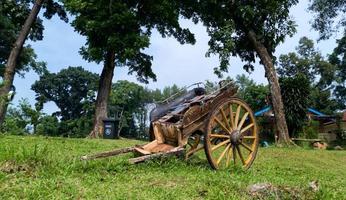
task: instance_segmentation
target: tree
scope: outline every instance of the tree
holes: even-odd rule
[[[98,86],[97,85],[98,75],[85,70],[81,67],[69,67],[66,69],[64,69],[57,73],[46,73],[40,77],[41,78],[32,85],[32,90],[36,92],[36,100],[39,102],[37,103],[42,105],[47,102],[50,101],[54,102],[60,110],[60,111],[56,113],[57,116],[61,116],[62,121],[73,119],[77,119],[84,116],[92,117],[93,110],[90,106],[95,102],[96,91]]]
[[[336,109],[341,109],[346,105],[342,103],[336,103],[341,100],[338,96],[333,97],[331,92],[335,91],[335,85],[338,85],[338,80],[340,77],[337,72],[337,66],[331,63],[322,56],[320,52],[316,50],[314,46],[314,42],[306,37],[300,38],[299,44],[296,49],[297,53],[296,52],[292,52],[280,56],[279,61],[278,73],[280,77],[286,80],[289,78],[296,78],[300,76],[306,77],[309,83],[310,91],[308,97],[308,93],[298,98],[305,98],[309,99],[309,106],[313,107],[323,112],[328,114],[332,114]],[[296,85],[296,83],[291,82],[291,83]],[[297,99],[298,102],[302,100]],[[292,85],[291,87],[296,87]]]
[[[41,40],[43,38],[42,34],[43,28],[41,19],[36,20],[38,14],[42,6],[47,9],[43,14],[46,18],[50,19],[54,14],[58,14],[62,20],[67,21],[67,17],[61,5],[57,3],[52,0],[36,0],[33,2],[30,0],[20,0],[18,1],[11,0],[7,1],[3,1],[1,4],[1,11],[5,11],[1,16],[2,19],[0,21],[8,25],[11,24],[18,27],[21,27],[21,29],[14,29],[16,39],[14,43],[6,61],[5,68],[3,74],[3,83],[0,87],[0,126],[4,119],[6,112],[8,104],[7,94],[8,94],[13,83],[14,77],[19,60],[23,47],[25,41],[28,36],[33,41],[37,40]],[[29,7],[32,2],[33,6],[30,11]],[[24,49],[24,53],[29,50]],[[30,56],[33,56],[32,52]],[[22,54],[23,55],[28,55],[27,54]]]
[[[128,136],[132,137],[141,138],[144,133],[145,136],[146,130],[146,125],[148,113],[148,104],[153,102],[151,91],[135,83],[124,80],[119,81],[112,85],[112,89],[110,97],[110,101],[109,105],[121,109],[123,113],[123,115],[120,127],[120,131],[123,136]],[[138,130],[134,130],[133,128],[137,129],[138,126]]]
[[[156,77],[151,68],[152,56],[143,53],[143,49],[147,48],[150,43],[150,37],[152,29],[156,28],[163,37],[169,36],[173,36],[181,43],[195,43],[194,35],[187,29],[181,28],[179,24],[179,15],[181,12],[181,6],[179,1],[161,0],[146,1],[102,0],[98,1],[88,0],[64,0],[65,5],[75,18],[72,24],[76,31],[88,38],[85,46],[81,48],[81,53],[84,58],[89,61],[94,61],[98,63],[103,62],[103,67],[100,79],[96,105],[93,131],[90,133],[90,137],[97,137],[101,136],[102,120],[107,117],[107,108],[108,100],[111,89],[111,85],[115,66],[127,66],[130,74],[135,73],[140,81],[146,82],[151,78],[155,81]]]
[[[247,63],[244,67],[248,71],[254,68],[253,64],[258,56],[265,70],[265,74],[268,80],[276,122],[277,129],[279,133],[279,142],[288,144],[290,141],[284,113],[282,98],[277,75],[273,62],[273,54],[277,45],[284,41],[286,36],[292,36],[295,31],[295,25],[289,14],[289,9],[299,1],[295,0],[285,0],[281,1],[269,0],[224,1],[204,0],[194,1],[195,2],[187,1],[186,5],[191,7],[189,14],[192,16],[197,15],[204,23],[211,38],[209,42],[210,50],[206,53],[209,55],[214,54],[218,54],[220,59],[220,65],[216,70],[217,73],[228,70],[230,56],[239,56],[243,61]]]
[[[32,125],[33,129],[33,133],[36,133],[36,129],[40,119],[43,115],[42,110],[42,106],[41,108],[39,107],[32,108],[32,107],[29,102],[28,99],[22,99],[19,103],[19,110],[20,110],[22,114],[21,114],[23,118],[28,119],[25,121],[27,121],[26,125]]]
[[[332,64],[336,65],[335,78],[335,87],[334,94],[337,98],[338,104],[344,106],[341,106],[341,109],[346,109],[346,32],[342,39],[338,40],[337,42],[338,46],[334,49],[333,53],[329,56],[329,60]]]
[[[296,76],[280,78],[280,83],[282,91],[283,100],[285,108],[285,115],[287,120],[288,128],[291,137],[299,136],[298,134],[302,129],[307,117],[307,110],[309,105],[310,87],[310,83],[308,78],[302,74],[299,74]]]
[[[346,25],[346,19],[345,10],[346,2],[343,0],[312,0],[312,2],[310,6],[309,5],[309,10],[314,13],[315,13],[314,20],[312,23],[312,27],[316,30],[320,32],[320,39],[327,39],[331,37],[334,33],[340,31],[339,27],[345,27]]]
[[[342,0],[313,0],[311,6],[310,4],[309,10],[315,13],[314,20],[311,26],[320,33],[320,40],[328,39],[337,32],[343,31],[343,35],[341,39],[337,40],[337,46],[329,58],[329,60],[331,63],[336,65],[336,72],[337,76],[334,93],[335,96],[338,97],[339,104],[343,104],[345,110],[346,106],[346,69],[344,59],[345,59],[346,43],[346,33],[345,29],[346,25],[346,17],[345,12],[346,2]]]
[[[269,90],[268,86],[261,84],[257,84],[246,76],[244,75],[237,75],[236,79],[236,83],[239,87],[238,91],[237,96],[241,98],[247,103],[248,103],[251,108],[255,111],[259,110],[266,106],[268,104],[267,99],[269,95]]]

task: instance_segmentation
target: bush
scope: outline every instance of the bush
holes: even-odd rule
[[[92,128],[93,123],[93,119],[92,117],[88,118],[86,117],[82,117],[82,118],[64,121],[60,122],[59,127],[59,131],[62,136],[67,137],[79,138],[88,136]]]
[[[58,117],[52,116],[45,116],[41,118],[39,123],[36,128],[36,132],[35,133],[39,135],[55,136],[59,136],[59,122],[57,118]]]
[[[1,127],[1,132],[4,133],[14,135],[23,135],[28,133],[25,130],[25,126],[23,126],[23,124],[18,122],[18,119],[11,117],[6,117]]]
[[[309,124],[303,127],[303,131],[300,135],[300,137],[308,139],[314,139],[318,138],[318,132],[319,122],[317,121],[310,121]]]
[[[75,138],[86,137],[89,133],[92,127],[92,118],[88,118],[84,117],[77,119],[62,121],[58,121],[57,117],[53,116],[46,116],[42,118],[41,117],[40,123],[37,125],[36,130],[36,134],[41,135],[54,136],[73,137]]]

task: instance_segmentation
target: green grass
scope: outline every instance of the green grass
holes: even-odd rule
[[[85,162],[79,160],[80,155],[142,143],[134,140],[98,140],[37,137],[0,136],[0,199],[253,199],[346,199],[346,151],[331,151],[311,150],[300,148],[261,148],[252,168],[245,172],[238,169],[233,169],[217,171],[211,170],[208,164],[202,155],[196,156],[187,162],[176,158],[158,160],[130,166],[126,161],[133,154]],[[261,192],[254,196],[248,192],[248,186],[257,183],[271,183],[275,189]],[[320,189],[316,193],[310,190],[308,183],[315,180],[319,181]]]

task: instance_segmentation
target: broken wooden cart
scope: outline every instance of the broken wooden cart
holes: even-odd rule
[[[231,82],[210,94],[206,94],[205,89],[199,86],[178,97],[172,97],[161,103],[157,104],[150,117],[151,123],[150,132],[151,142],[144,145],[115,150],[101,153],[89,156],[82,156],[84,160],[111,156],[130,152],[134,152],[139,156],[129,160],[132,164],[152,158],[184,152],[186,160],[200,150],[204,149],[206,157],[212,168],[216,169],[228,167],[232,164],[241,166],[246,169],[251,166],[256,156],[259,138],[256,121],[253,113],[249,106],[243,101],[235,96],[237,89]]]

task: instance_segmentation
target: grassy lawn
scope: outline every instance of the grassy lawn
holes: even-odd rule
[[[238,169],[233,169],[217,171],[211,170],[203,156],[203,152],[187,162],[176,158],[152,161],[135,165],[128,164],[127,160],[133,154],[91,161],[80,161],[79,157],[84,154],[133,145],[141,142],[133,140],[95,140],[40,137],[0,136],[0,199],[251,199],[255,198],[274,199],[346,199],[346,151],[334,151],[312,150],[300,148],[261,148],[253,166],[250,170],[245,172]],[[257,183],[270,183],[272,187],[255,195],[249,194],[248,186]],[[309,188],[310,181],[318,181],[320,187],[316,193]]]

